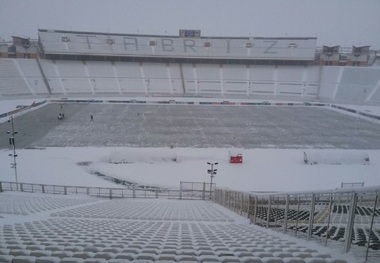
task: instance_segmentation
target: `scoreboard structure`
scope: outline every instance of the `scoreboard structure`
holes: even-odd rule
[[[186,38],[200,38],[201,36],[201,30],[194,30],[180,29],[179,32],[179,37]]]

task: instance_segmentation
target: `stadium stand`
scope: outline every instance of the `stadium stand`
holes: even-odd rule
[[[307,82],[303,84],[305,84],[305,91],[303,95],[306,97],[314,97],[318,98],[319,90],[320,77],[321,73],[321,68],[319,67],[308,67],[306,72],[306,76]]]
[[[346,102],[352,102],[359,101],[363,102],[371,100],[370,95],[378,82],[380,81],[380,69],[348,67],[347,67],[344,70],[335,99],[338,103],[339,101]]]
[[[369,96],[369,101],[375,103],[377,106],[380,102],[380,79],[379,81],[376,85],[376,86],[373,90],[371,94]]]
[[[19,219],[13,224],[4,225],[0,237],[0,262],[7,262],[164,262],[292,262],[314,262],[346,263],[347,261],[299,242],[290,241],[273,232],[269,233],[259,227],[250,224],[232,212],[212,202],[185,201],[161,199],[146,200],[142,199],[130,199],[110,200],[84,196],[59,196],[4,192],[0,205],[6,209],[0,211],[7,217],[11,216]],[[21,213],[33,213],[33,217],[23,217]]]
[[[322,70],[321,75],[322,75],[320,83],[319,98],[323,101],[334,100],[337,90],[339,87],[340,80],[343,73],[344,67],[332,66],[328,66],[330,67],[323,67]]]
[[[0,97],[81,96],[187,96],[224,97],[235,96],[252,99],[295,100],[303,101],[308,106],[314,101],[361,104],[380,103],[380,69],[368,46],[356,47],[343,59],[339,46],[324,47],[318,58],[315,38],[242,38],[162,36],[115,34],[50,30],[39,30],[38,54],[34,57],[24,48],[16,48],[17,58],[0,58]],[[0,262],[93,262],[158,261],[189,262],[344,263],[348,262],[318,251],[314,246],[300,245],[249,223],[243,218],[211,202],[199,202],[159,199],[158,194],[150,200],[128,200],[123,196],[112,196],[112,189],[108,191],[111,200],[82,196],[76,198],[22,193],[1,193],[0,218],[12,223],[0,224]],[[315,198],[315,193],[289,197],[279,195],[265,196],[261,199],[245,193],[230,193],[228,189],[218,189],[220,195],[213,201],[251,219],[256,218],[260,225],[294,231],[296,236],[325,237],[332,240],[366,246],[372,250],[380,250],[378,217],[373,228],[370,218],[379,216],[378,208],[372,209],[373,198],[368,201],[354,195],[341,202],[339,194],[330,201]],[[354,51],[359,48],[362,52],[353,60]],[[354,223],[349,220],[349,213],[356,215]],[[176,100],[164,100],[156,103],[172,103]],[[85,99],[71,102],[89,102]],[[200,134],[193,133],[199,141]],[[259,105],[271,105],[268,101]],[[165,145],[172,143],[171,137]],[[349,211],[355,205],[354,213]],[[0,55],[4,57],[4,47]],[[285,105],[295,105],[291,101]],[[354,200],[362,202],[358,206]]]
[[[90,94],[94,93],[93,88],[90,81],[88,73],[82,61],[76,61],[56,60],[54,64],[55,64],[57,71],[57,77],[59,77],[61,82],[63,85],[64,89],[68,94],[73,93],[85,93]]]
[[[147,88],[148,93],[155,94],[155,93],[160,94],[173,94],[173,90],[171,84],[170,72],[170,68],[165,64],[161,63],[143,63],[142,65],[142,69],[144,74],[145,80],[145,84]]]
[[[275,76],[275,66],[263,66],[259,67],[251,67],[250,70],[250,87],[251,89],[250,94],[255,95],[273,95],[271,96],[272,98],[275,94],[275,87],[276,83]]]
[[[41,67],[45,75],[47,83],[49,84],[52,94],[60,95],[61,94],[65,94],[67,93],[65,89],[64,88],[61,78],[59,77],[59,73],[56,65],[54,61],[41,59],[40,61]]]
[[[39,56],[21,51],[17,53],[17,57],[29,57],[29,59],[2,58],[0,66],[2,70],[0,92],[1,96],[39,96],[82,95],[101,96],[108,94],[113,96],[126,95],[167,96],[197,96],[238,97],[260,99],[314,101],[360,104],[378,104],[380,99],[378,57],[368,46],[345,48],[339,46],[316,48],[316,38],[227,38],[166,36],[152,35],[137,35],[48,30],[40,29],[39,34],[38,48],[32,48]],[[7,57],[7,53],[2,52],[2,57]]]
[[[32,90],[27,81],[24,73],[18,62],[18,60],[14,59],[0,59],[0,92],[1,96],[33,96]]]
[[[248,217],[252,222],[277,231],[284,232],[289,234],[327,244],[332,241],[337,241],[333,245],[344,246],[347,252],[350,246],[356,246],[355,251],[362,253],[364,259],[367,248],[371,250],[372,255],[371,259],[367,258],[365,262],[376,262],[380,248],[380,231],[376,226],[380,212],[377,203],[378,194],[375,188],[361,189],[357,188],[351,190],[337,189],[333,191],[307,193],[282,193],[264,194],[260,193],[252,194],[221,189],[216,189],[216,202],[231,210]],[[356,196],[355,209],[351,209],[352,205],[352,196]]]
[[[205,64],[197,64],[194,70],[196,70],[197,77],[196,82],[197,80],[198,90],[199,94],[205,94],[224,95],[224,92],[221,81],[221,66],[217,64],[213,65],[213,64],[209,65]]]
[[[181,67],[179,63],[168,63],[167,66],[169,81],[170,79],[169,84],[171,87],[170,89],[172,90],[174,95],[183,95],[185,94],[183,84],[181,71]]]
[[[107,93],[120,94],[120,90],[117,84],[117,78],[113,69],[113,65],[109,62],[101,62],[87,61],[84,66],[87,70],[89,75],[89,79],[94,93]]]
[[[197,76],[197,72],[194,64],[180,64],[181,71],[182,71],[184,86],[185,94],[192,95],[198,95],[199,93],[198,83]]]
[[[282,95],[294,95],[303,97],[305,90],[304,84],[306,83],[306,71],[303,67],[289,66],[278,66],[277,69],[277,94]]]
[[[118,77],[120,88],[122,93],[129,94],[147,94],[147,90],[144,84],[144,80],[141,76],[142,72],[140,68],[140,64],[136,62],[131,62],[127,63],[121,62],[114,62],[116,73]]]
[[[248,75],[249,67],[248,69],[246,65],[237,65],[223,64],[222,71],[223,69],[223,81],[224,93],[227,95],[231,94],[248,95],[248,81],[249,83]]]
[[[21,68],[24,73],[24,75],[29,84],[29,86],[32,90],[32,93],[36,95],[48,95],[49,93],[44,82],[44,80],[40,70],[37,64],[36,60],[24,59],[19,59],[17,60]]]

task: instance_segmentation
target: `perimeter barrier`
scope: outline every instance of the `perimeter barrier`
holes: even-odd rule
[[[367,259],[371,257],[375,258],[380,256],[380,207],[379,202],[380,186],[376,187],[365,187],[353,189],[338,189],[330,191],[283,193],[254,193],[240,192],[223,189],[215,189],[215,202],[239,214],[248,218],[250,222],[258,225],[308,240],[313,240],[326,246],[332,243],[345,253],[354,250]]]
[[[215,189],[216,185],[214,182],[213,184],[202,182],[185,182],[181,181],[180,184],[180,199],[200,199],[204,200],[209,199],[213,199],[213,193]]]
[[[210,199],[211,193],[205,188],[210,186],[210,184],[194,182],[183,182],[180,189],[148,188],[118,188],[96,187],[77,186],[55,185],[10,182],[4,181],[0,181],[0,192],[7,191],[17,191],[33,193],[68,195],[79,194],[111,199],[116,198],[144,198],[148,199],[159,198],[177,199],[190,200],[201,200]]]

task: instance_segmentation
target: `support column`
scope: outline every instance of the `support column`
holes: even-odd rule
[[[271,199],[272,199],[270,195],[268,198],[268,204],[267,213],[267,217],[266,228],[269,228],[270,220],[270,215],[271,203]]]
[[[313,227],[314,216],[315,208],[315,194],[312,194],[311,206],[310,209],[309,218],[308,231],[307,236],[307,240],[311,240]]]
[[[283,232],[286,233],[287,231],[288,218],[289,204],[289,196],[287,193],[286,197],[286,201],[285,208],[284,217]]]
[[[243,209],[244,199],[244,193],[241,193],[241,203],[240,207],[241,205],[240,210],[240,215],[244,214],[243,213]]]
[[[336,97],[336,95],[338,91],[340,84],[343,74],[344,70],[345,67],[341,67],[340,66],[339,71],[336,82],[334,90],[332,97],[332,101],[334,101]]]
[[[356,193],[352,193],[349,211],[349,215],[348,220],[346,227],[346,231],[345,248],[345,253],[349,252],[350,251],[352,235],[353,231],[355,215],[357,200],[357,195]]]

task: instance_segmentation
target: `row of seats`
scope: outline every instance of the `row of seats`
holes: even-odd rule
[[[217,225],[190,223],[153,222],[136,221],[88,220],[59,220],[52,219],[22,224],[17,224],[13,227],[8,225],[3,228],[3,236],[0,240],[0,253],[5,256],[54,257],[66,257],[84,259],[92,258],[137,260],[144,259],[152,261],[161,260],[165,257],[174,261],[181,261],[187,258],[194,262],[202,262],[207,259],[212,259],[216,262],[221,262],[227,259],[237,262],[250,258],[275,258],[280,259],[285,258],[300,259],[315,258],[331,258],[331,255],[320,253],[316,250],[258,231],[253,227],[227,224]]]
[[[61,199],[66,199],[67,203],[58,203],[51,211],[51,216],[44,211],[35,209],[33,216],[12,214],[4,214],[4,219],[0,221],[0,262],[100,262],[124,262],[128,261],[139,262],[220,262],[301,263],[311,262],[328,263],[348,263],[336,258],[330,254],[321,252],[304,244],[289,240],[285,237],[249,224],[248,220],[239,217],[232,212],[209,201],[186,201],[162,199],[146,200],[127,199],[99,200],[95,198],[76,198],[83,203],[75,203],[70,196],[62,196]],[[111,218],[101,215],[104,211],[108,213],[132,214],[136,218]],[[10,202],[8,197],[17,199],[17,193],[2,192],[0,204]],[[82,209],[90,218],[81,218],[66,216],[70,213],[80,213]],[[186,216],[184,221],[175,221],[169,217],[175,214]],[[19,197],[35,197],[35,194],[22,193]],[[46,194],[44,198],[52,198],[52,204],[57,197]],[[44,203],[44,199],[33,199],[34,203]],[[16,217],[21,220],[14,221],[8,216]],[[199,217],[202,221],[191,220]]]
[[[163,203],[158,200],[134,200],[130,202],[126,202],[123,200],[117,200],[110,202],[106,202],[99,204],[94,204],[84,207],[69,209],[61,212],[53,213],[52,216],[78,217],[89,218],[102,218],[125,219],[158,220],[204,221],[221,222],[232,222],[235,220],[215,207],[211,207],[205,203],[201,202],[191,201],[187,203],[192,205],[188,208],[182,207],[183,203],[180,201],[173,200],[169,203]]]
[[[314,225],[313,223],[312,235],[320,237],[324,239],[327,235],[329,240],[339,241],[343,242],[345,239],[345,228],[348,219],[349,205],[334,204],[331,209],[331,213],[329,216],[330,207],[327,202],[315,203]],[[368,246],[368,240],[370,235],[370,242],[369,247],[374,250],[380,250],[380,230],[375,228],[369,233],[368,225],[371,223],[373,213],[375,214],[374,223],[377,224],[380,222],[378,208],[374,212],[373,208],[363,205],[357,207],[355,213],[355,224],[352,243],[361,246]],[[306,237],[308,230],[310,203],[302,202],[299,207],[293,204],[289,206],[287,218],[288,218],[288,229]],[[269,221],[271,227],[276,228],[285,217],[285,204],[281,205],[273,205],[270,210]],[[265,225],[267,218],[268,209],[267,205],[263,205],[259,204],[256,211],[257,222],[261,222]],[[235,210],[240,211],[242,203],[239,199],[236,203]],[[248,212],[248,206],[247,202],[243,202],[243,211]],[[252,207],[249,212],[253,215]],[[230,202],[235,203],[231,198]]]
[[[98,202],[99,200],[87,198],[85,196],[82,198],[69,198],[55,197],[33,196],[31,197],[27,195],[13,195],[11,194],[9,195],[2,196],[2,199],[0,203],[0,214],[4,214],[25,215],[58,209],[67,208],[74,206],[92,203],[93,202]]]
[[[329,203],[315,203],[314,222],[321,224],[329,222],[334,223],[344,224],[348,221],[349,205],[334,204],[331,209],[331,213],[329,216],[330,210]],[[308,222],[310,215],[310,202],[303,202],[299,205],[289,205],[287,216],[287,219],[293,221]],[[364,206],[364,205],[356,207],[355,215],[355,222],[359,224],[370,224],[373,213],[375,216],[375,223],[380,222],[380,208],[374,211],[372,207]],[[285,204],[281,205],[274,205],[270,207],[269,222],[277,222],[285,219]],[[257,207],[256,213],[256,217],[267,222],[268,204],[263,205],[259,203]],[[241,200],[230,200],[230,202],[235,205],[235,210],[240,211],[241,209]],[[249,207],[247,202],[243,202],[243,211],[247,213]],[[252,216],[254,213],[252,205],[249,212]]]
[[[236,65],[190,64],[164,63],[112,62],[91,61],[49,60],[40,59],[41,66],[52,94],[62,95],[69,94],[152,94],[175,95],[194,95],[211,94],[218,95],[265,96],[309,100],[319,97],[323,100],[335,101],[339,103],[380,102],[380,68],[324,67],[321,75],[318,67],[284,66]],[[0,59],[0,78],[2,79],[0,87],[0,95],[5,96],[30,95],[49,95],[49,91],[46,86],[37,61],[28,59]]]
[[[374,228],[369,234],[369,229],[360,225],[354,227],[352,240],[352,244],[354,244],[363,247],[368,247],[368,239],[370,234],[370,242],[369,247],[374,250],[380,250],[380,230]],[[344,225],[335,225],[333,224],[328,227],[327,225],[317,225],[313,226],[312,234],[319,237],[325,239],[326,237],[330,240],[345,242],[345,234],[346,230]],[[298,226],[292,225],[288,228],[291,230],[306,234],[308,230],[308,225],[300,225]]]
[[[225,65],[221,68],[217,65],[211,65],[199,64],[194,67],[190,64],[184,64],[180,69],[179,64],[140,63],[104,62],[59,61],[41,60],[41,64],[53,94],[72,94],[82,93],[91,94],[104,93],[121,94],[128,93],[153,94],[157,93],[177,95],[188,94],[217,94],[289,96],[312,98],[317,98],[319,78],[318,67],[311,67],[307,68],[286,66],[275,68],[275,66],[252,66],[247,69],[245,65]],[[327,67],[323,69],[320,85],[319,98],[340,102],[380,102],[379,75],[380,68],[357,68]],[[2,83],[0,89],[2,96],[21,95],[49,94],[36,61],[23,59],[1,59],[0,64]]]

